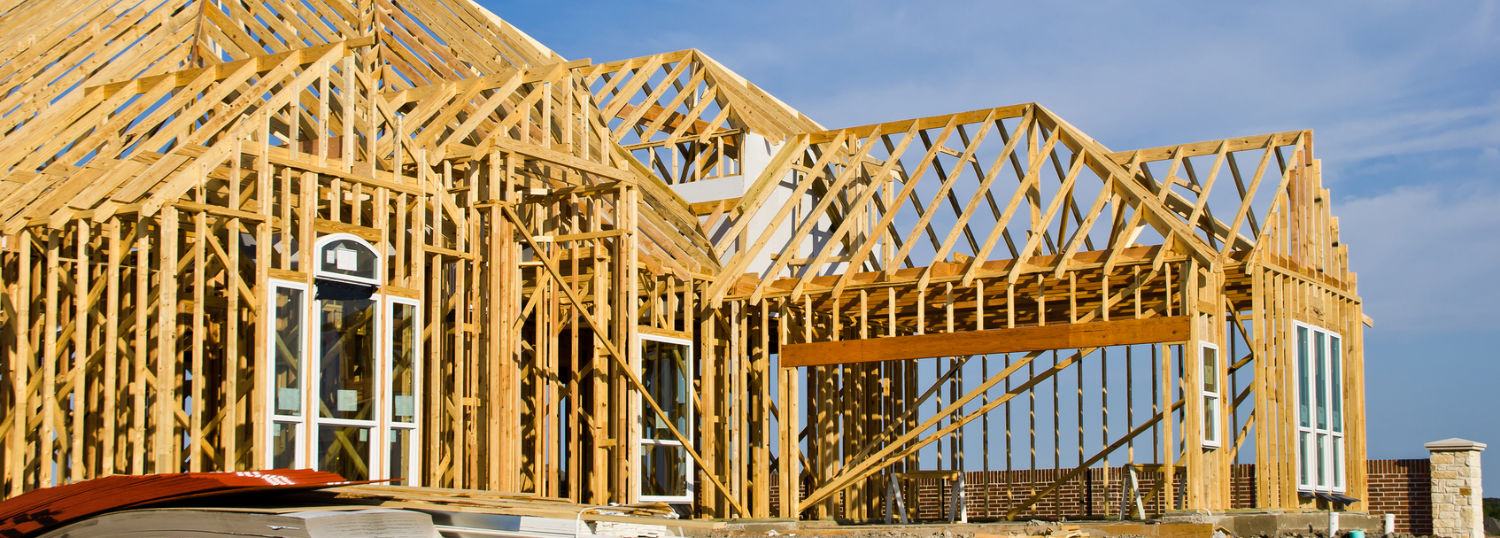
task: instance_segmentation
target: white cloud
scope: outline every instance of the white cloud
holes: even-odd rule
[[[1494,268],[1500,265],[1500,184],[1492,179],[1449,185],[1436,184],[1405,186],[1371,197],[1349,199],[1333,209],[1350,250],[1351,265],[1359,275],[1360,295],[1366,300],[1365,312],[1375,319],[1380,331],[1410,333],[1500,329],[1500,321],[1493,316],[1493,305],[1500,301],[1500,282],[1495,279]]]
[[[1500,101],[1480,106],[1464,106],[1444,108],[1429,108],[1400,113],[1355,119],[1337,123],[1319,132],[1319,140],[1333,141],[1320,147],[1319,153],[1336,162],[1354,162],[1367,159],[1451,150],[1486,150],[1500,144]]]
[[[1082,8],[1069,5],[1003,7],[939,3],[928,9],[902,12],[874,5],[836,17],[814,16],[766,30],[765,39],[743,39],[719,49],[729,67],[756,72],[752,77],[827,126],[846,126],[1038,100],[1115,149],[1183,142],[1313,127],[1331,164],[1444,149],[1484,147],[1500,137],[1500,98],[1484,93],[1495,77],[1498,40],[1483,30],[1496,18],[1493,4],[1449,4],[1440,8],[1399,4],[1213,6],[1159,11],[1148,4],[1106,2]]]

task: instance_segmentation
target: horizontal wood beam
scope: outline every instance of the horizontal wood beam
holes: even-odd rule
[[[642,112],[640,123],[655,121],[662,116],[668,116],[664,123],[665,128],[675,130],[688,120],[688,115],[667,109],[659,105],[651,105]],[[738,134],[741,130],[728,128],[715,130],[711,124],[700,119],[692,119],[690,123],[691,127],[686,130],[682,139],[693,138],[710,131],[716,134]],[[624,147],[630,150],[679,142],[683,140],[671,138],[654,142],[648,141]],[[621,119],[626,119],[639,110],[640,106],[626,103],[619,111],[616,116]],[[738,137],[728,137],[725,143],[726,147],[738,150]]]
[[[857,139],[866,137],[877,131],[883,133],[904,133],[915,126],[918,130],[943,128],[951,118],[957,117],[956,125],[966,125],[984,121],[993,110],[996,120],[1020,117],[1025,114],[1025,108],[1032,105],[1028,103],[990,109],[984,109],[952,114],[948,114],[831,130],[810,134],[810,144],[827,143],[837,139],[838,133],[843,132]]]
[[[1154,162],[1172,159],[1175,153],[1180,151],[1183,157],[1213,155],[1218,151],[1221,144],[1225,145],[1228,152],[1234,152],[1266,148],[1268,141],[1272,147],[1292,145],[1304,131],[1288,131],[1284,132],[1183,144],[1113,152],[1108,156],[1122,166],[1128,166],[1138,153],[1142,162]]]
[[[589,66],[589,70],[597,74],[609,73],[614,74],[619,71],[628,69],[632,70],[637,69],[653,57],[660,57],[661,63],[672,63],[684,60],[693,53],[695,49],[683,49],[683,50],[620,60]]]
[[[565,70],[587,67],[591,62],[588,58],[564,62],[533,66],[523,70],[509,69],[494,75],[434,83],[401,90],[389,91],[382,94],[388,103],[397,106],[421,100],[441,92],[450,91],[457,96],[469,88],[493,89],[498,88],[515,77],[522,76],[522,84],[530,84],[545,81],[553,77],[553,69],[560,66]]]
[[[271,69],[289,57],[297,57],[300,65],[311,64],[329,50],[348,50],[376,45],[376,36],[364,36],[315,46],[295,49],[282,52],[255,56],[234,62],[220,63],[150,76],[86,87],[84,90],[89,100],[104,100],[120,92],[140,93],[142,88],[148,88],[163,80],[173,80],[175,89],[184,87],[203,74],[212,72],[213,81],[222,81],[243,66],[254,63],[257,67],[256,72],[261,73]]]
[[[1191,319],[1186,316],[1121,320],[949,333],[904,336],[784,345],[781,349],[781,367],[798,367],[957,356],[1154,343],[1187,341]]]

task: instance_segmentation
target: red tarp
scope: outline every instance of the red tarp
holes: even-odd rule
[[[180,473],[148,475],[117,475],[49,488],[36,489],[0,503],[0,536],[23,536],[32,535],[101,513],[193,497],[282,488],[306,489],[348,484],[343,477],[335,473],[306,470],[275,469],[263,471]]]

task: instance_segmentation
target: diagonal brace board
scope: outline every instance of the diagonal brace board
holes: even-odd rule
[[[558,270],[555,262],[536,241],[525,221],[518,216],[508,203],[499,205],[503,213],[517,228],[523,238],[532,248],[534,253],[557,282],[558,288],[564,292],[570,302],[579,307],[579,313],[597,334],[608,334],[606,326],[594,319],[593,315],[583,308],[583,301],[567,282],[566,278]],[[642,399],[663,422],[666,427],[702,470],[711,468],[694,447],[693,442],[673,425],[671,419],[650,394],[643,383],[631,368],[625,356],[608,338],[601,337],[597,340],[603,345],[608,353],[621,367],[622,372],[635,390],[639,392]],[[704,473],[741,515],[749,513],[730,490],[712,473]]]

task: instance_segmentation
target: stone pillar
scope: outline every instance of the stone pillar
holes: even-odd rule
[[[1486,444],[1455,438],[1451,438],[1424,444],[1430,452],[1432,520],[1434,536],[1454,538],[1484,538],[1482,518],[1481,463],[1480,453],[1486,448]]]

